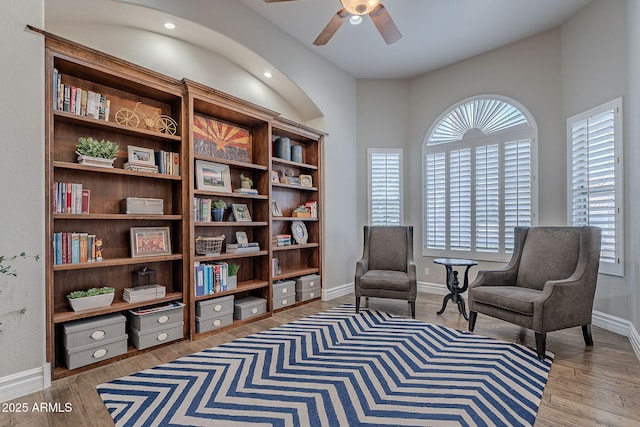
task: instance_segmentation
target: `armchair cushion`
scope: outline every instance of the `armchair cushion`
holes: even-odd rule
[[[575,271],[580,251],[580,243],[581,229],[577,227],[535,227],[528,230],[522,251],[516,282],[517,286],[530,288],[538,290],[542,290],[546,282],[550,280],[566,279]]]
[[[379,270],[368,270],[360,279],[360,286],[364,289],[385,289],[395,291],[409,291],[411,288],[411,281],[407,273],[401,271]]]
[[[507,307],[512,311],[529,316],[533,316],[534,310],[534,301],[542,295],[542,292],[537,290],[523,287],[513,286],[482,286],[475,289],[474,294],[474,299],[476,303],[484,304],[497,307]]]

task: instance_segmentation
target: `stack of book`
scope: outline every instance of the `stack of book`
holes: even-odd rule
[[[243,253],[256,252],[260,251],[259,242],[249,242],[247,243],[228,243],[226,246],[226,253]]]
[[[274,246],[287,246],[291,245],[291,235],[289,234],[277,234],[272,237],[272,242]]]
[[[234,193],[243,194],[251,194],[255,195],[259,194],[258,190],[257,189],[249,188],[237,188],[233,190]]]
[[[157,165],[150,165],[146,163],[130,162],[125,162],[122,169],[135,171],[139,172],[156,173],[160,172]]]
[[[123,294],[123,300],[130,303],[134,303],[151,300],[162,298],[166,295],[166,290],[165,286],[155,284],[151,285],[147,285],[131,288],[125,288]]]

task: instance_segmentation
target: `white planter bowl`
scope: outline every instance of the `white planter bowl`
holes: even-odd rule
[[[113,301],[115,293],[109,293],[107,294],[103,294],[86,297],[72,299],[68,298],[70,304],[73,311],[81,311],[91,309],[110,306]]]
[[[83,155],[76,152],[78,156],[77,160],[81,165],[90,166],[110,168],[113,168],[113,164],[116,158],[111,159],[107,159]]]

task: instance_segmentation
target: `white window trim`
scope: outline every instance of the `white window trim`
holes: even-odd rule
[[[617,263],[601,262],[598,273],[615,276],[624,277],[624,193],[623,146],[623,101],[621,97],[581,113],[567,119],[567,223],[573,225],[572,182],[573,165],[572,150],[572,123],[589,118],[609,110],[615,110],[614,130],[615,134],[614,145],[615,167],[614,166],[615,186],[616,220],[615,218],[616,236],[615,248]]]
[[[368,200],[368,206],[367,210],[368,218],[368,224],[371,225],[373,220],[372,215],[372,165],[371,158],[374,153],[390,154],[397,154],[399,158],[399,210],[400,208],[399,217],[400,224],[404,224],[404,204],[403,175],[404,171],[403,164],[403,149],[387,148],[367,148],[367,184],[368,190],[367,194]]]

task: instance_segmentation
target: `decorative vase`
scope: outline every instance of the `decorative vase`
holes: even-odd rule
[[[282,159],[287,160],[291,160],[290,139],[287,137],[280,137],[275,140],[275,156]]]
[[[69,303],[74,311],[79,311],[109,306],[113,301],[115,295],[112,291],[112,293],[96,295],[85,297],[72,299],[68,298]]]
[[[223,221],[224,211],[224,209],[212,209],[212,217],[213,221]]]
[[[227,276],[227,290],[237,289],[237,275],[232,275],[234,276]]]
[[[102,158],[83,155],[76,152],[78,156],[77,160],[81,165],[99,167],[109,168],[113,168],[113,164],[116,158],[108,159]]]
[[[303,159],[302,150],[302,146],[300,145],[292,145],[290,151],[291,149],[291,159],[293,162],[302,163]]]

